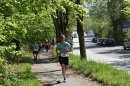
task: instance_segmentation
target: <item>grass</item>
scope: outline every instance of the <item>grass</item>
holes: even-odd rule
[[[93,61],[87,61],[87,59],[86,58],[81,60],[79,55],[75,55],[71,53],[70,54],[70,66],[81,73],[92,79],[104,84],[104,86],[130,86],[130,75],[126,70],[122,70],[117,68],[105,63],[100,63]],[[56,56],[55,49],[54,50],[54,56]]]
[[[70,66],[79,71],[85,75],[90,77],[95,80],[102,83],[106,86],[106,85],[119,86],[130,86],[130,81],[129,83],[130,78],[130,74],[125,70],[118,69],[110,65],[104,63],[100,63],[93,61],[88,61],[85,59],[81,60],[80,57],[81,56],[70,54]]]
[[[21,60],[20,59],[20,64],[18,65],[14,64],[10,64],[5,67],[7,69],[4,77],[3,77],[5,82],[2,84],[5,86],[44,86],[39,82],[38,81],[36,77],[31,71],[31,55],[26,56],[28,55],[25,56],[20,58]]]

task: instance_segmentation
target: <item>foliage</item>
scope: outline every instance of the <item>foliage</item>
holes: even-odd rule
[[[129,18],[130,18],[130,1],[128,0],[124,0],[125,2],[126,7],[125,7],[123,11],[124,11]]]
[[[126,16],[122,11],[125,7],[124,0],[117,0],[119,1],[115,0],[108,0],[108,12],[111,20],[111,24],[113,31],[113,36],[116,42],[116,44],[121,45],[124,41],[124,39],[126,36],[122,29],[123,29],[123,26],[126,21]]]
[[[89,6],[89,18],[84,19],[86,20],[85,25],[86,30],[92,29],[94,31],[95,35],[95,36],[102,37],[113,37],[109,35],[108,36],[109,32],[113,31],[111,29],[110,23],[110,19],[108,15],[107,2],[108,1],[98,1],[94,3],[93,2],[89,3],[91,2],[87,3]]]
[[[30,58],[31,56],[29,55],[28,57],[27,55],[24,57],[20,57],[22,58],[20,63],[22,64],[18,65],[13,64],[7,65],[3,67],[0,67],[1,70],[0,71],[1,78],[0,79],[0,85],[7,86],[11,86],[9,85],[14,86],[29,86],[27,85],[33,86],[37,85],[38,86],[43,86],[36,80],[38,79],[34,76],[35,75],[31,73],[31,66],[30,62],[31,58]]]
[[[17,73],[10,71],[11,69],[13,70],[18,68],[16,67],[10,67],[10,70],[6,70],[9,65],[9,63],[11,63],[13,55],[16,53],[15,49],[15,45],[12,43],[11,42],[12,39],[18,37],[20,40],[23,46],[21,47],[24,49],[28,49],[26,48],[30,46],[26,46],[24,45],[29,45],[31,44],[33,40],[39,41],[40,39],[42,42],[46,39],[50,39],[55,38],[55,32],[52,19],[51,18],[51,17],[47,11],[45,13],[46,8],[45,7],[46,3],[42,3],[41,4],[42,0],[36,1],[37,0],[1,0],[0,3],[0,42],[0,80],[0,84],[5,84],[6,86],[10,86],[10,85],[14,86],[18,86],[19,83],[19,85],[24,84],[23,86],[28,86],[27,83],[28,83],[32,86],[38,83],[32,83],[37,81],[35,80],[37,79],[32,80],[27,78],[27,80],[24,80],[20,79],[21,77],[17,77]],[[21,52],[17,52],[17,55],[21,55],[23,53]],[[24,72],[26,71],[22,71],[20,72]],[[32,74],[30,72],[30,71],[28,73]],[[26,78],[27,77],[22,77],[24,78]],[[31,77],[33,76],[28,76]],[[38,2],[40,1],[40,3]],[[10,61],[7,61],[8,60]],[[4,82],[5,81],[7,82]]]
[[[1,1],[0,6],[1,7],[0,14],[1,12],[0,19],[3,21],[0,24],[1,25],[0,32],[1,30],[0,35],[1,35],[0,42],[4,42],[5,43],[9,42],[12,38],[18,37],[23,40],[23,44],[26,43],[26,44],[30,42],[31,41],[35,40],[39,41],[38,40],[51,39],[55,37],[55,33],[53,24],[50,14],[46,12],[43,11],[47,9],[44,6],[45,4],[34,1],[31,4],[31,1],[13,1]],[[8,8],[8,12],[7,10]],[[39,5],[41,6],[38,6]]]

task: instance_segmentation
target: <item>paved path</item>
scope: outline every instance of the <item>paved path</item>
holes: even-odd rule
[[[91,79],[84,76],[78,73],[70,68],[69,69],[67,73],[67,83],[64,83],[62,82],[63,78],[61,74],[61,68],[59,64],[56,59],[52,56],[51,55],[52,52],[46,53],[44,50],[43,53],[42,51],[38,57],[38,62],[37,64],[33,63],[32,66],[32,71],[36,76],[40,82],[44,84],[44,86],[103,86],[95,81],[92,81]]]

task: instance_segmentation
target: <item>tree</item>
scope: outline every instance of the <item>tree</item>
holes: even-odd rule
[[[50,9],[53,9],[54,13],[53,11],[52,16],[53,21],[56,31],[56,36],[57,40],[56,40],[58,44],[59,40],[59,36],[62,34],[63,34],[67,37],[65,38],[68,39],[67,30],[67,28],[69,20],[69,16],[73,5],[74,5],[71,1],[67,0],[62,0],[60,1],[51,2],[55,4],[51,5],[52,8]],[[58,4],[56,7],[55,3]]]
[[[108,0],[108,12],[111,20],[111,24],[113,29],[113,36],[116,42],[116,44],[122,44],[124,40],[125,36],[125,34],[122,29],[123,29],[123,25],[126,20],[126,18],[123,12],[121,11],[125,8],[124,1],[125,0]]]
[[[128,0],[124,0],[125,2],[125,6],[126,6],[123,11],[130,19],[130,1]]]
[[[76,4],[79,4],[77,5],[75,5],[75,1],[76,0],[63,0],[59,1],[53,1],[50,3],[55,3],[48,7],[53,7],[50,9],[53,9],[54,13],[52,15],[53,20],[56,31],[56,34],[57,42],[59,42],[59,38],[60,34],[64,34],[68,40],[68,36],[66,32],[67,32],[68,23],[72,18],[69,20],[69,16],[72,15],[74,15],[74,18],[77,18],[77,28],[79,36],[80,45],[80,49],[81,57],[86,57],[86,54],[84,40],[84,34],[83,27],[82,22],[83,24],[82,20],[83,22],[83,9],[82,4],[78,3],[81,1],[77,1],[77,2]],[[55,5],[56,2],[58,5]],[[82,28],[79,28],[80,27]]]
[[[84,36],[83,23],[83,10],[79,11],[77,9],[78,12],[77,17],[78,15],[77,20],[77,31],[79,38],[79,40],[80,44],[79,42],[80,46],[79,44],[80,48],[80,55],[81,59],[84,58],[86,58],[86,49],[85,45]],[[79,0],[76,1],[77,6],[81,5],[81,1]]]
[[[112,32],[112,30],[110,24],[110,19],[108,13],[107,1],[99,1],[94,3],[92,3],[94,2],[90,3],[89,12],[90,20],[89,20],[91,23],[89,27],[92,29],[93,29],[93,30],[95,34],[95,36],[102,37],[114,37],[108,33]]]
[[[55,32],[52,20],[50,14],[50,13],[45,12],[46,8],[45,7],[45,3],[42,2],[42,0],[37,1],[33,0],[27,0],[29,1],[21,0],[11,0],[9,1],[1,1],[0,4],[0,17],[3,22],[1,31],[0,36],[3,39],[1,40],[0,38],[0,42],[4,42],[4,45],[7,41],[9,44],[9,42],[12,38],[19,37],[24,42],[21,42],[27,44],[34,40],[38,41],[39,40],[43,41],[45,39],[50,39],[55,38]],[[4,28],[6,29],[3,29]],[[46,34],[47,33],[49,34]]]

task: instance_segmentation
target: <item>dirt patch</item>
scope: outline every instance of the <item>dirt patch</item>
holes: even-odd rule
[[[62,82],[63,78],[61,72],[61,68],[57,60],[53,57],[52,53],[54,52],[51,49],[47,54],[44,50],[39,54],[38,58],[38,62],[37,64],[33,63],[32,66],[32,71],[36,76],[39,81],[45,86],[103,86],[103,85],[89,78],[84,76],[85,75],[80,74],[72,69],[73,68],[69,68],[69,70],[67,72],[67,83],[64,83]]]

